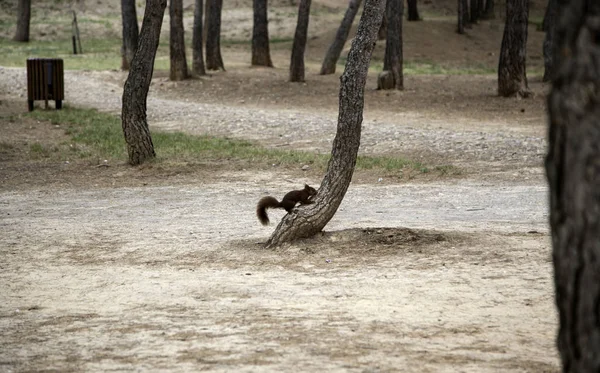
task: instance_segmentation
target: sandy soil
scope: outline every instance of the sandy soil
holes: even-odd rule
[[[461,170],[461,175],[404,178],[394,175],[359,174],[335,217],[322,235],[268,252],[261,247],[274,227],[260,227],[254,214],[255,202],[264,195],[280,196],[306,182],[318,186],[321,175],[296,169],[240,168],[229,165],[190,164],[173,169],[159,165],[136,168],[115,164],[98,168],[98,163],[26,158],[30,143],[69,144],[62,128],[19,116],[24,110],[24,70],[0,67],[0,306],[0,371],[93,371],[338,372],[559,372],[555,342],[556,324],[547,218],[546,187],[541,166],[545,149],[544,85],[534,76],[529,84],[536,95],[532,100],[494,98],[494,76],[407,76],[405,92],[375,92],[375,74],[369,78],[361,153],[403,155],[435,165],[450,164]],[[248,54],[242,47],[224,50],[228,72],[179,83],[168,82],[163,72],[156,72],[148,104],[151,128],[213,134],[256,140],[265,146],[327,152],[335,131],[338,76],[317,77],[317,65],[337,24],[323,20],[339,17],[344,8],[331,1],[320,2],[321,30],[309,43],[307,84],[296,85],[285,82],[287,51],[282,45],[273,50],[277,70],[247,68]],[[486,23],[468,39],[473,51],[454,35],[440,37],[453,26],[442,17],[408,25],[407,45],[420,45],[425,58],[461,66],[480,56],[491,65],[501,32],[496,23]],[[67,104],[119,113],[123,72],[66,72]],[[530,41],[536,54],[540,36],[532,31]],[[432,14],[445,14],[444,6],[430,5]],[[285,20],[285,1],[276,11]],[[273,211],[272,221],[279,221],[283,212]],[[243,36],[245,23],[236,31]]]

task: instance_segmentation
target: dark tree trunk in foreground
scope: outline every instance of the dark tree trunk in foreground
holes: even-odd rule
[[[253,24],[252,51],[252,57],[251,66],[259,66],[274,67],[270,56],[269,41],[267,7],[267,0],[253,0],[254,23]]]
[[[548,98],[549,122],[548,154],[546,158],[546,169],[550,191],[550,223],[552,238],[556,299],[560,323],[557,339],[557,344],[562,362],[562,372],[600,372],[600,187],[600,73],[600,3],[596,0],[560,0],[559,5],[559,21],[556,32],[555,62],[558,67],[553,78],[553,88]]]
[[[485,9],[482,14],[481,18],[486,20],[495,19],[495,14],[494,5],[495,0],[486,0],[485,5]]]
[[[528,0],[507,0],[506,9],[506,20],[500,53],[498,73],[498,95],[506,97],[514,96],[518,94],[523,97],[528,97],[530,93],[528,86],[526,74],[526,53],[528,18]]]
[[[28,42],[30,37],[30,26],[31,4],[31,0],[18,0],[17,18],[17,22],[16,33],[13,40],[20,42]]]
[[[471,0],[470,3],[470,22],[473,23],[477,23],[479,19],[481,9],[479,7],[480,4],[478,0]]]
[[[462,16],[465,28],[471,28],[470,17],[470,11],[469,0],[462,0]]]
[[[388,32],[386,40],[386,45],[383,70],[378,77],[378,89],[392,89],[403,90],[403,65],[402,40],[403,0],[387,0],[386,13],[386,17],[388,20]]]
[[[407,0],[407,6],[408,16],[407,20],[410,21],[420,21],[421,19],[419,15],[417,4],[417,0]]]
[[[557,9],[558,5],[556,0],[549,0],[544,21],[545,26],[546,24],[545,32],[546,32],[543,45],[544,67],[545,68],[543,77],[543,81],[548,83],[552,78],[554,65],[553,62],[553,45],[556,27]]]
[[[183,16],[183,4],[182,0],[170,0],[170,80],[177,81],[183,80],[189,77],[185,51]]]
[[[342,51],[351,29],[355,17],[360,6],[361,0],[350,0],[348,8],[345,13],[344,17],[340,26],[337,31],[335,39],[329,48],[323,62],[320,72],[321,75],[331,74],[335,73],[336,65]]]
[[[160,36],[160,32],[167,1],[163,0],[147,0],[138,47],[131,64],[129,74],[124,86],[122,102],[122,126],[127,147],[130,165],[137,165],[155,157],[155,153],[146,118],[146,101],[153,73],[154,62]]]
[[[383,16],[385,5],[385,0],[367,0],[364,9],[358,28],[357,35],[354,39],[348,57],[345,70],[341,78],[341,84],[339,96],[339,111],[337,131],[332,148],[332,154],[327,171],[313,204],[294,210],[284,217],[267,243],[267,247],[272,247],[282,243],[301,238],[310,237],[321,231],[334,215],[343,199],[352,178],[360,142],[362,118],[364,103],[364,91],[371,55],[377,39],[377,32]]]
[[[207,14],[207,29],[206,52],[206,68],[209,70],[218,70],[220,69],[225,70],[221,55],[220,44],[221,20],[222,0],[206,0],[208,9]]]
[[[193,33],[192,48],[193,52],[192,61],[192,69],[195,74],[200,76],[206,74],[203,55],[203,20],[202,22],[203,14],[203,0],[195,0],[194,20],[193,29]]]
[[[299,7],[297,24],[294,37],[290,67],[290,82],[304,82],[305,71],[304,64],[304,55],[307,39],[307,34],[309,19],[311,0],[301,0]]]
[[[122,22],[122,61],[121,70],[128,70],[137,47],[139,33],[136,11],[135,0],[121,0]]]
[[[465,33],[465,20],[463,16],[464,14],[463,10],[464,2],[463,0],[458,0],[457,3],[458,7],[457,8],[457,31],[460,35]]]

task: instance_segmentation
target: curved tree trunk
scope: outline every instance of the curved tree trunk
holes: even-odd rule
[[[384,65],[382,73],[378,77],[378,89],[392,89],[403,90],[403,68],[402,33],[403,5],[403,0],[387,0],[386,13],[386,17],[388,20],[388,33],[386,39],[386,46],[384,60]]]
[[[137,165],[155,157],[155,153],[146,118],[146,101],[153,73],[155,56],[159,41],[161,28],[167,1],[163,0],[147,0],[138,47],[131,64],[129,74],[124,86],[122,102],[122,126],[127,147],[130,165]]]
[[[30,37],[30,27],[31,5],[31,0],[18,0],[18,7],[17,11],[18,15],[17,22],[16,33],[13,40],[20,42],[28,42]]]
[[[128,70],[137,47],[139,33],[136,10],[135,0],[121,0],[122,22],[122,61],[121,70]]]
[[[548,154],[546,158],[546,169],[550,192],[550,223],[552,238],[556,299],[560,323],[557,339],[557,344],[562,362],[562,372],[600,372],[600,325],[599,321],[600,289],[600,149],[600,56],[600,4],[595,0],[559,0],[560,21],[557,26],[554,53],[556,68],[551,92],[548,97],[549,125]]]
[[[253,21],[252,54],[251,66],[259,66],[274,67],[270,56],[268,27],[268,23],[267,0],[253,0],[253,12],[254,16]]]
[[[417,4],[417,0],[407,0],[407,7],[408,15],[407,20],[410,21],[420,21],[421,19],[419,15]]]
[[[311,0],[301,0],[299,7],[297,24],[292,49],[290,68],[290,82],[304,82],[305,71],[304,64],[304,55],[307,39],[307,35],[309,20]]]
[[[552,77],[554,65],[553,64],[553,46],[555,30],[556,26],[557,10],[558,5],[556,0],[549,0],[549,1],[544,19],[545,31],[546,32],[543,45],[544,67],[545,68],[543,77],[543,81],[546,82],[550,81]]]
[[[218,70],[220,69],[225,70],[221,55],[220,46],[221,18],[222,8],[222,0],[207,0],[207,29],[206,52],[206,68],[209,70]]]
[[[183,19],[183,0],[170,0],[170,71],[170,80],[174,81],[178,81],[186,79],[189,77],[185,51]]]
[[[494,5],[495,0],[486,0],[485,6],[485,10],[484,10],[482,15],[481,16],[482,19],[488,20],[495,19],[495,14]]]
[[[361,0],[350,0],[348,8],[346,11],[340,26],[337,31],[335,38],[328,50],[325,57],[320,71],[320,75],[326,75],[335,73],[337,63],[349,34],[355,17],[360,6]]]
[[[526,74],[526,49],[528,28],[528,0],[507,0],[506,9],[506,20],[500,53],[498,73],[498,95],[506,97],[514,96],[518,94],[523,97],[530,97]]]
[[[195,74],[200,76],[206,74],[203,55],[203,20],[202,22],[203,14],[203,0],[195,0],[194,20],[193,29],[193,33],[192,48],[193,52],[192,63],[192,69]]]
[[[360,142],[362,118],[364,103],[364,91],[371,55],[377,39],[378,28],[381,23],[385,7],[385,0],[367,0],[364,9],[358,28],[357,35],[354,39],[349,54],[345,70],[341,78],[341,84],[339,96],[339,111],[337,131],[332,148],[332,156],[329,162],[327,171],[313,204],[294,210],[283,218],[273,234],[267,242],[267,247],[272,247],[282,243],[300,238],[309,237],[321,231],[334,215],[343,199],[351,180],[353,174]]]

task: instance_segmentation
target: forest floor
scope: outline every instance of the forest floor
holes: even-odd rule
[[[496,98],[494,75],[407,75],[404,92],[376,92],[376,71],[370,74],[367,85],[361,153],[402,156],[434,166],[454,166],[458,172],[447,175],[357,172],[341,207],[322,235],[271,251],[261,247],[275,226],[262,227],[255,218],[255,203],[266,193],[279,197],[306,182],[317,187],[322,176],[313,170],[290,167],[240,169],[227,164],[150,165],[136,168],[121,164],[72,160],[56,162],[24,157],[33,142],[49,145],[69,141],[63,128],[20,115],[26,111],[25,69],[0,67],[0,332],[0,371],[191,371],[500,372],[559,372],[559,362],[555,346],[556,320],[547,215],[547,190],[542,167],[545,150],[545,86],[536,75],[529,80],[535,96],[528,100]],[[171,130],[248,139],[268,147],[328,153],[335,132],[339,75],[317,76],[319,61],[336,26],[331,24],[309,42],[306,84],[287,83],[287,50],[280,46],[272,51],[276,69],[248,68],[249,53],[241,46],[223,49],[227,71],[179,83],[169,82],[164,71],[156,71],[148,100],[150,130]],[[502,32],[497,22],[482,23],[468,40],[479,45],[472,52],[452,31],[451,21],[429,20],[406,24],[406,49],[420,45],[429,62],[463,66],[478,57],[490,66]],[[124,73],[117,71],[65,71],[66,104],[119,113]],[[530,30],[532,65],[540,67],[541,33]],[[283,214],[273,210],[272,221],[278,221]]]

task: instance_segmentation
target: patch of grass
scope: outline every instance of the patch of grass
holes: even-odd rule
[[[152,131],[152,137],[158,161],[194,161],[198,162],[217,161],[243,161],[259,167],[269,165],[310,165],[314,169],[324,170],[331,156],[298,151],[265,148],[248,141],[219,137],[191,135],[180,132]],[[45,120],[62,126],[71,137],[70,150],[82,157],[93,157],[99,159],[109,159],[125,161],[127,156],[120,120],[117,116],[88,109],[75,109],[67,106],[62,110],[36,110],[26,115],[39,120]],[[362,155],[357,158],[357,170],[372,170],[399,171],[407,169],[421,173],[427,173],[433,170],[441,175],[454,174],[452,166],[437,166],[432,169],[422,163],[397,157],[381,156],[366,156]],[[47,150],[34,144],[31,151],[47,155]]]

